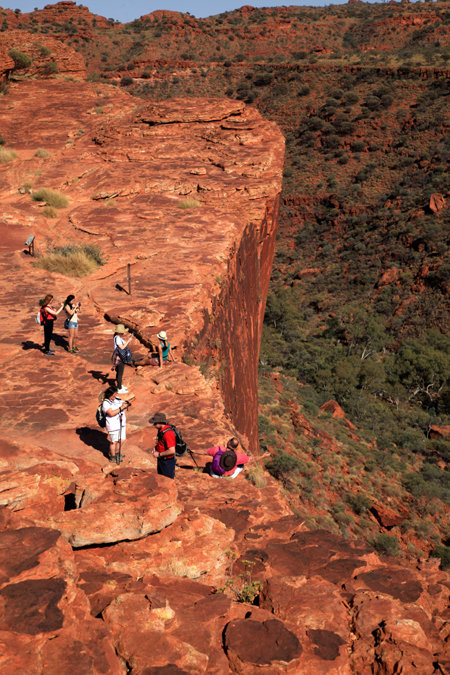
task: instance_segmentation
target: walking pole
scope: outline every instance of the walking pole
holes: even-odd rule
[[[198,469],[198,462],[197,464],[196,460],[194,456],[194,454],[188,447],[187,449],[188,453],[191,457]]]

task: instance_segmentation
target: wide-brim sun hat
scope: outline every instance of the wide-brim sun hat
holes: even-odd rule
[[[122,324],[117,324],[114,330],[114,333],[118,334],[122,334],[127,333],[129,332],[129,328],[128,328]]]
[[[167,335],[165,331],[161,331],[157,334],[157,338],[161,340],[166,341],[167,339]]]
[[[148,419],[151,424],[167,424],[167,419],[165,414],[160,412],[158,412]]]
[[[227,450],[221,455],[220,460],[220,466],[226,471],[233,469],[236,465],[237,461],[237,457],[235,452],[231,450]]]

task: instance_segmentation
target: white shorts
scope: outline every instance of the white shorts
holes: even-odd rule
[[[114,443],[119,441],[119,439],[120,435],[121,435],[121,439],[123,442],[126,438],[126,426],[125,426],[120,430],[112,431],[109,432],[109,438],[111,443]],[[120,433],[121,430],[121,434]]]
[[[233,473],[227,476],[223,475],[218,475],[213,472],[211,468],[210,470],[210,475],[215,478],[225,478],[225,477],[233,479],[237,477],[244,467],[244,465],[238,465],[235,469]]]

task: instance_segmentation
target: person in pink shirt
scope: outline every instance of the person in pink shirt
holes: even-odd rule
[[[228,476],[234,479],[243,469],[245,464],[268,457],[271,453],[266,453],[258,458],[252,457],[238,451],[239,446],[239,442],[237,438],[233,437],[227,443],[226,447],[218,446],[211,447],[205,452],[196,452],[195,454],[210,456],[213,458],[210,464],[209,471],[210,475],[215,478],[222,478]]]

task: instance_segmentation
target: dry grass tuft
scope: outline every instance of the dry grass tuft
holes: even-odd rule
[[[67,207],[69,202],[68,198],[64,195],[54,190],[45,188],[41,188],[34,191],[31,196],[34,201],[44,201],[47,205],[56,208],[63,208]]]
[[[39,148],[35,151],[34,155],[35,157],[42,158],[47,158],[51,156],[51,153],[46,150],[43,148]]]
[[[179,202],[178,207],[178,208],[185,209],[195,208],[201,206],[200,202],[196,200],[191,198],[191,199],[187,198]]]
[[[94,271],[99,265],[103,263],[99,249],[93,246],[86,245],[82,246],[68,246],[61,248],[56,248],[46,255],[40,258],[36,261],[35,266],[48,271],[62,274],[71,277],[81,277],[86,276]]]
[[[11,161],[17,157],[17,153],[13,150],[9,150],[5,148],[0,148],[0,163],[6,163]]]
[[[259,464],[250,465],[246,470],[246,479],[250,482],[256,487],[260,489],[266,487],[266,477],[265,472],[263,466]]]
[[[175,560],[170,561],[166,567],[168,573],[174,576],[185,578],[195,579],[200,577],[202,573],[197,567],[191,564],[185,562],[178,559],[173,559]]]
[[[56,218],[57,216],[57,210],[51,206],[47,206],[42,209],[41,213],[44,217],[49,218]]]

